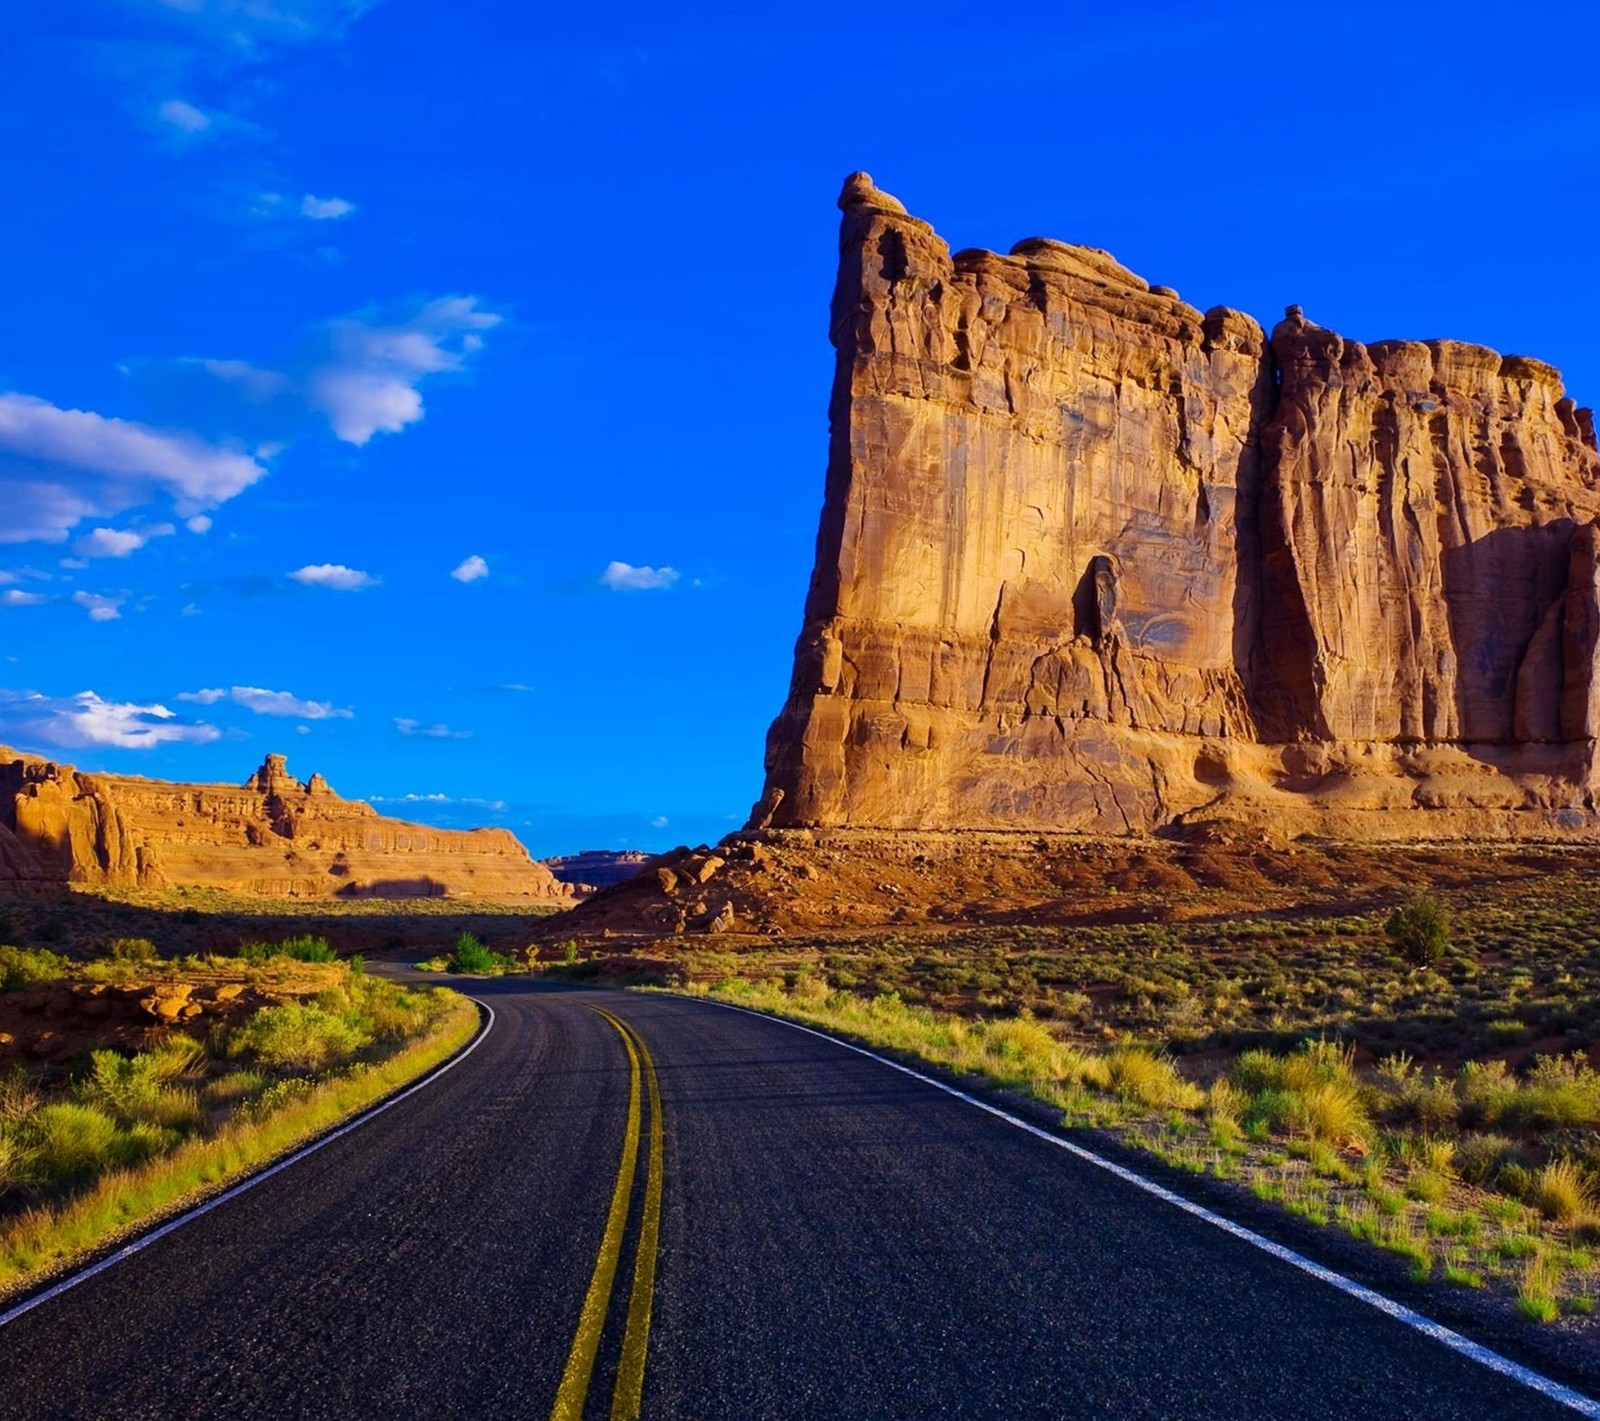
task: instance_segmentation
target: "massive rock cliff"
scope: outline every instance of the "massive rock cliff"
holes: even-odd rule
[[[447,831],[381,817],[366,803],[341,799],[318,774],[303,784],[288,773],[284,756],[272,754],[244,786],[169,783],[135,777],[92,774],[0,747],[0,883],[8,879],[131,887],[205,886],[260,896],[305,898],[455,896],[566,901],[572,894],[505,829]]]
[[[1594,811],[1597,647],[1600,643],[1600,474],[1592,415],[1564,397],[1557,372],[1540,362],[1453,341],[1355,343],[1311,323],[1294,307],[1269,338],[1250,316],[1221,306],[1202,312],[1093,249],[1030,238],[1007,254],[950,251],[932,229],[858,173],[846,183],[831,336],[837,351],[825,508],[790,695],[768,738],[767,786],[752,825],[1145,832],[1205,819],[1295,831],[1406,838],[1600,832]]]

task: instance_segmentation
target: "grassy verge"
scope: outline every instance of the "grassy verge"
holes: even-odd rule
[[[1415,1279],[1434,1278],[1452,1287],[1496,1289],[1533,1322],[1591,1315],[1600,1292],[1600,1157],[1600,1076],[1576,1057],[1540,1056],[1522,1077],[1500,1062],[1469,1062],[1453,1073],[1420,1070],[1402,1053],[1359,1071],[1350,1047],[1313,1036],[1288,1052],[1251,1048],[1226,1061],[1178,1065],[1170,1056],[1129,1039],[1103,1047],[1063,1040],[1062,1027],[1027,1014],[975,1019],[905,1002],[893,991],[869,997],[831,987],[825,978],[803,972],[784,978],[726,978],[688,991],[816,1025],[1027,1092],[1063,1112],[1065,1124],[1101,1127],[1178,1168],[1230,1181],[1314,1224],[1334,1228],[1403,1258]]]
[[[206,1055],[204,1044],[184,1036],[130,1058],[108,1051],[95,1052],[89,1070],[75,1081],[69,1097],[43,1101],[22,1076],[0,1082],[0,1113],[11,1125],[0,1137],[22,1179],[49,1180],[53,1196],[0,1220],[0,1296],[25,1290],[91,1252],[219,1191],[426,1073],[460,1049],[478,1027],[475,1006],[450,992],[405,993],[339,965],[322,968],[328,979],[316,995],[260,1010],[219,1040],[214,1072],[201,1090],[183,1083]]]

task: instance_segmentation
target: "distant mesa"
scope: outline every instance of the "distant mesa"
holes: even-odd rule
[[[632,877],[645,865],[653,861],[652,855],[639,851],[588,850],[574,854],[549,858],[542,861],[558,881],[571,886],[575,892],[587,892],[611,887]]]
[[[1000,253],[951,250],[927,224],[859,173],[846,180],[831,333],[837,355],[824,509],[789,697],[768,738],[765,791],[751,829],[1034,830],[1145,835],[1229,824],[1268,834],[1367,839],[1598,837],[1596,738],[1600,718],[1600,467],[1593,414],[1570,400],[1549,364],[1453,340],[1351,342],[1292,308],[1269,336],[1251,316],[1219,305],[1203,312],[1094,249],[1035,237]]]
[[[261,897],[318,898],[451,896],[564,903],[574,896],[507,831],[498,827],[454,832],[381,817],[367,803],[341,799],[319,773],[303,784],[289,773],[284,755],[272,754],[242,786],[162,782],[139,777],[81,773],[72,767],[0,747],[0,880],[148,888],[208,887]]]

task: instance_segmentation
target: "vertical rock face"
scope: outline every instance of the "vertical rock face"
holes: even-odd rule
[[[0,881],[21,879],[130,887],[208,886],[267,897],[381,897],[466,896],[564,901],[572,894],[505,829],[449,831],[382,818],[366,803],[340,799],[319,774],[303,785],[289,773],[284,756],[273,754],[243,786],[178,784],[126,776],[92,775],[0,747]]]
[[[858,174],[846,183],[831,336],[838,352],[825,506],[791,694],[769,737],[767,789],[754,823],[902,828],[1036,828],[1147,831],[1197,815],[1294,820],[1294,827],[1405,833],[1485,832],[1588,828],[1595,710],[1597,462],[1592,417],[1572,405],[1549,366],[1454,342],[1353,344],[1291,312],[1269,341],[1252,318],[1221,306],[1203,313],[1094,250],[1030,238],[1010,253],[950,252],[932,229]],[[1445,811],[1426,817],[1365,814],[1375,809]]]

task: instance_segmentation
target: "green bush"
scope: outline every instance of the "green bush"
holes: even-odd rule
[[[447,970],[458,973],[484,974],[516,970],[518,963],[513,955],[495,953],[471,932],[463,932],[458,938],[447,964]]]
[[[110,942],[107,949],[107,955],[112,961],[135,962],[146,962],[156,959],[160,954],[154,942],[144,938],[117,938]]]
[[[320,1071],[338,1060],[352,1055],[369,1043],[371,1037],[348,1019],[322,1006],[293,1002],[262,1009],[229,1035],[229,1055],[250,1055],[267,1068],[311,1072]]]
[[[123,1130],[107,1115],[89,1105],[73,1102],[59,1102],[40,1107],[27,1122],[26,1139],[32,1150],[32,1171],[42,1183],[57,1184],[141,1160],[165,1147],[173,1138],[170,1132],[143,1122]]]
[[[66,959],[47,949],[31,949],[0,945],[0,991],[11,991],[58,979],[67,974],[69,964]]]
[[[306,935],[286,939],[276,944],[260,942],[241,944],[237,952],[239,958],[246,961],[259,962],[280,958],[309,963],[331,963],[338,960],[338,955],[324,938]]]
[[[1385,926],[1385,933],[1395,944],[1403,959],[1414,966],[1425,967],[1439,960],[1448,948],[1450,937],[1450,919],[1448,910],[1441,900],[1423,892],[1392,912]]]

